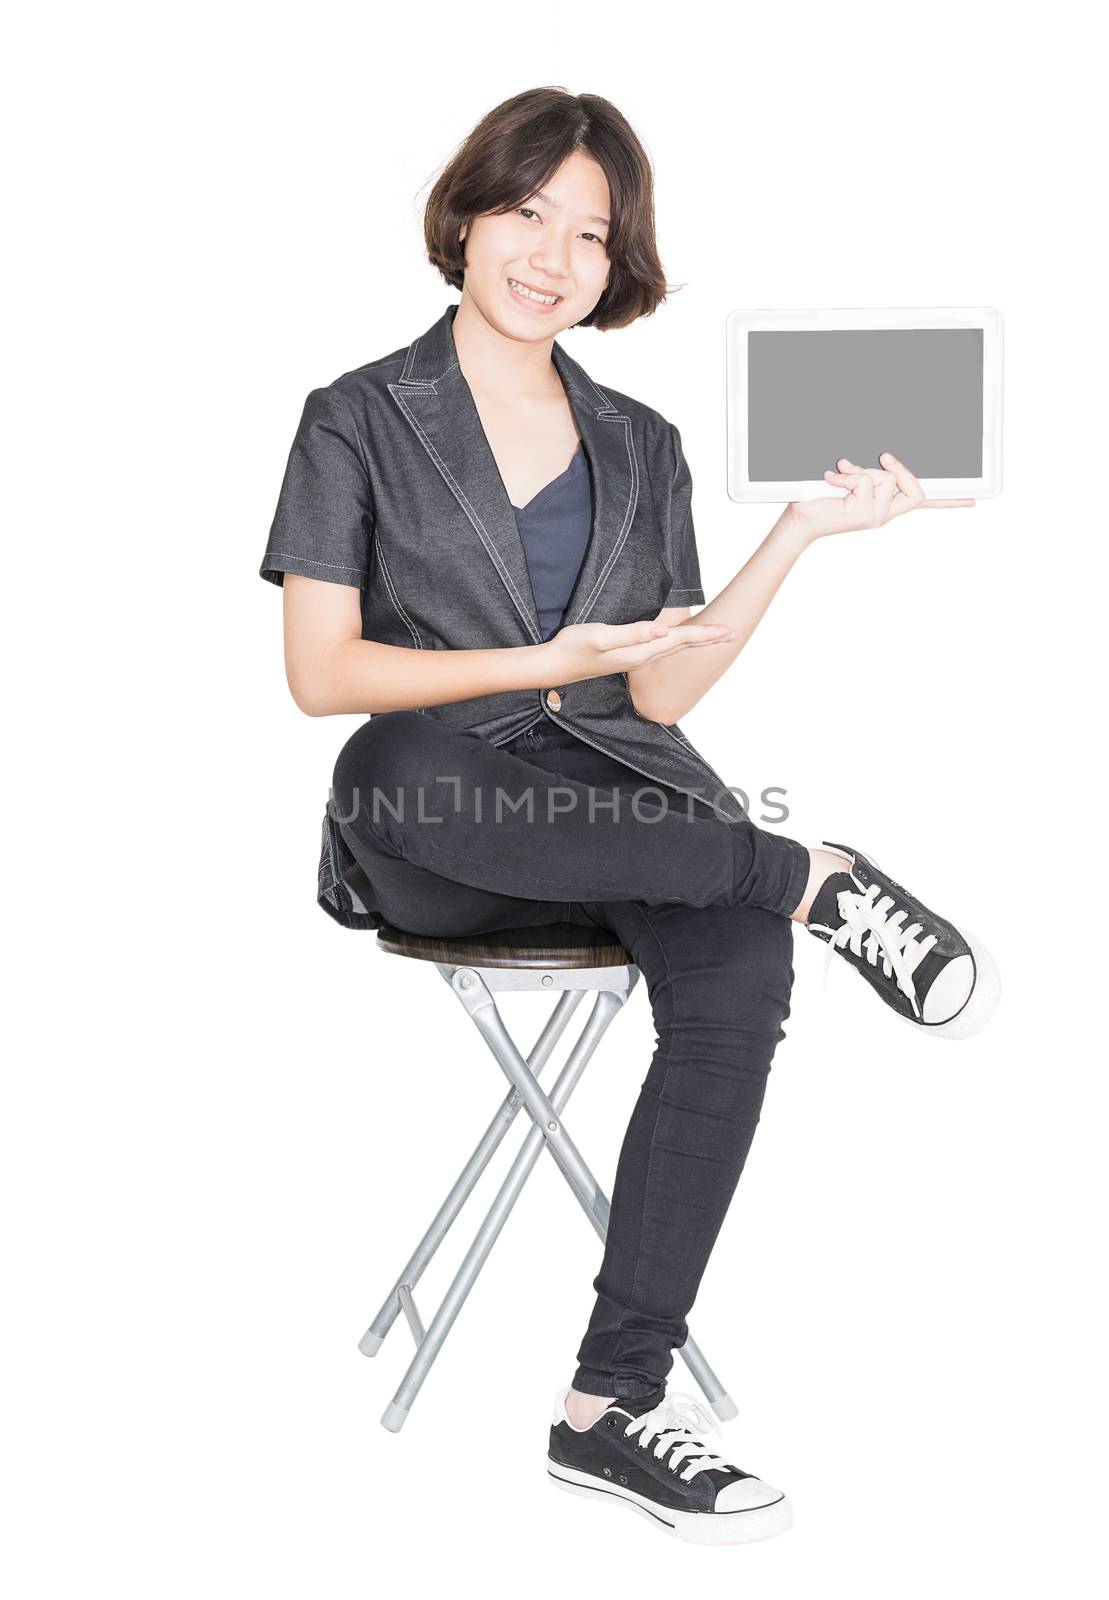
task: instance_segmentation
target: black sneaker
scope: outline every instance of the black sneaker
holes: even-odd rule
[[[636,1401],[614,1401],[587,1430],[572,1427],[564,1409],[568,1386],[556,1394],[550,1437],[548,1471],[551,1481],[563,1491],[626,1504],[664,1530],[685,1541],[706,1544],[733,1544],[763,1539],[789,1529],[793,1512],[783,1492],[715,1455],[699,1437],[705,1425],[720,1433],[716,1422],[693,1395],[657,1393]]]
[[[831,874],[816,895],[806,925],[810,932],[830,945],[825,964],[825,985],[833,953],[837,951],[864,976],[887,1004],[902,1018],[930,1035],[963,1039],[979,1031],[992,1014],[1000,998],[1000,978],[995,962],[978,937],[937,915],[858,850],[822,840],[807,847],[841,854],[851,864],[844,871]]]

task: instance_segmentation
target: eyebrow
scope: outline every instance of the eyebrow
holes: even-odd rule
[[[535,196],[550,205],[556,209],[561,209],[560,204],[552,197],[542,191],[536,191]],[[607,227],[610,223],[609,219],[603,216],[591,215],[587,215],[585,220],[594,222]]]

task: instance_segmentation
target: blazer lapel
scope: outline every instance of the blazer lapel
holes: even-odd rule
[[[639,470],[630,417],[620,412],[577,362],[565,353],[556,341],[552,348],[552,359],[562,378],[579,427],[592,476],[594,507],[592,537],[566,607],[566,623],[578,623],[588,620],[616,564],[632,526],[639,494]]]
[[[538,644],[542,638],[524,550],[512,507],[467,382],[459,365],[451,326],[458,306],[451,304],[441,318],[409,347],[401,377],[387,387],[425,450],[431,469],[439,472],[457,500],[477,545],[492,563],[527,639]],[[639,475],[630,422],[555,341],[551,355],[573,409],[592,476],[594,511],[591,539],[567,605],[566,622],[587,621],[618,558],[632,524],[638,496]]]

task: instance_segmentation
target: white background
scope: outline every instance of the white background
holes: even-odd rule
[[[6,411],[9,1028],[2,1147],[7,1588],[15,1595],[379,1595],[388,1582],[562,1595],[570,1583],[636,1595],[699,1581],[806,1599],[842,1580],[856,1597],[1104,1592],[1105,1427],[1103,910],[1104,256],[1094,249],[1102,82],[1076,5],[1001,14],[994,7],[610,8],[553,7],[54,6],[11,25],[5,119],[11,167]],[[725,488],[724,319],[735,306],[996,304],[1006,318],[1004,492],[972,509],[913,513],[886,528],[823,541],[800,560],[741,658],[683,726],[730,784],[787,788],[792,837],[847,839],[991,945],[1006,987],[987,1031],[956,1044],[914,1037],[841,962],[822,990],[823,946],[797,929],[794,1003],[749,1162],[689,1320],[740,1406],[725,1452],[789,1493],[797,1521],[786,1537],[704,1558],[625,1511],[553,1493],[544,1473],[550,1401],[572,1374],[601,1245],[545,1156],[399,1436],[378,1423],[413,1349],[402,1320],[371,1364],[356,1342],[505,1089],[497,1067],[440,978],[331,923],[313,903],[319,824],[334,756],[360,719],[301,716],[283,682],[280,593],[256,575],[288,450],[307,390],[411,341],[455,298],[422,257],[420,209],[437,171],[480,116],[506,96],[545,83],[606,95],[631,119],[656,165],[659,249],[675,293],[654,317],[619,333],[562,336],[593,377],[659,408],[684,434],[706,590],[714,596],[765,535],[776,509],[730,503]],[[606,1189],[654,1041],[642,985],[576,1094],[568,1126]],[[520,1120],[419,1290],[428,1319],[524,1130]],[[546,1003],[518,996],[506,1015],[530,1048]]]

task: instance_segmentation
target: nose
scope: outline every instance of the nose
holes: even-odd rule
[[[542,271],[549,278],[554,281],[566,276],[569,270],[570,248],[568,239],[549,238],[544,240],[542,248],[534,251],[531,259],[538,271]]]

